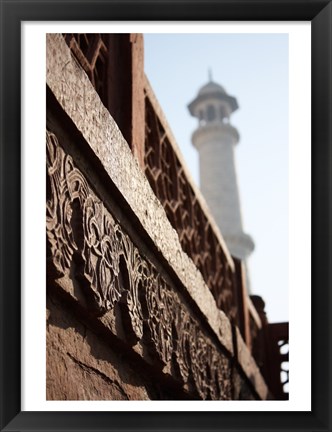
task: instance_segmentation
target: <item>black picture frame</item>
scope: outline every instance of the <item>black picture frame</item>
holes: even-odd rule
[[[134,1],[89,0],[83,1],[1,0],[0,14],[1,18],[1,156],[1,250],[0,254],[1,297],[0,301],[1,345],[0,353],[1,369],[0,383],[1,389],[1,431],[194,431],[331,431],[331,358],[331,313],[331,144],[332,58],[331,54],[332,10],[331,0],[225,0]],[[21,75],[21,21],[84,21],[112,20],[177,21],[197,20],[212,21],[222,20],[239,21],[311,21],[312,36],[312,306],[312,412],[38,412],[21,412],[21,190],[21,147],[20,140],[21,104],[20,97]]]

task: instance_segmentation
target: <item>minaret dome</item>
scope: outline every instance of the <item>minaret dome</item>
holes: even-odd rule
[[[227,123],[229,120],[230,116],[238,107],[235,97],[228,95],[222,86],[212,81],[210,81],[200,89],[196,97],[188,106],[191,115],[199,119],[200,124],[206,124],[206,123],[219,121]]]

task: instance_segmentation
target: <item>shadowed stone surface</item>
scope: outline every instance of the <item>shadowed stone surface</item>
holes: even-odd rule
[[[147,390],[147,385],[137,373],[133,371],[118,353],[114,352],[111,346],[102,341],[89,329],[73,317],[71,313],[54,299],[48,298],[48,312],[49,316],[47,324],[48,335],[47,340],[47,400],[150,400]]]

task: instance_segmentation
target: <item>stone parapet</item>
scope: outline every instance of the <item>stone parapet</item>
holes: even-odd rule
[[[203,197],[190,176],[176,142],[172,135],[158,103],[150,87],[146,85],[146,118],[147,130],[145,144],[145,172],[153,191],[164,207],[167,217],[176,231],[182,248],[191,259],[202,275],[205,283],[211,291],[217,305],[233,322],[237,322],[237,301],[235,293],[234,264],[228,249]]]

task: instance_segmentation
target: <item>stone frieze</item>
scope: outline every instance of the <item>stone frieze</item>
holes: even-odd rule
[[[97,315],[103,315],[118,304],[122,312],[123,325],[128,335],[128,343],[133,345],[139,341],[146,346],[151,356],[160,368],[166,367],[184,387],[203,399],[231,399],[231,375],[230,361],[204,332],[198,320],[181,300],[174,287],[169,284],[155,266],[144,257],[122,227],[92,190],[84,176],[76,166],[71,156],[65,153],[54,134],[47,130],[47,255],[49,276],[55,278],[66,275],[77,280],[85,293],[89,309]]]

